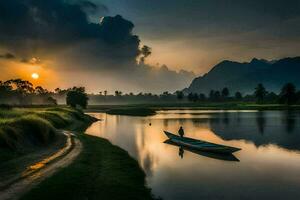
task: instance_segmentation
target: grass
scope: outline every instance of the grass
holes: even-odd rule
[[[112,199],[116,200],[121,199],[140,199],[147,200],[154,199],[149,188],[145,187],[145,174],[136,161],[129,156],[127,152],[118,147],[113,145],[105,139],[98,138],[82,134],[77,135],[83,144],[83,148],[82,152],[76,160],[69,166],[59,171],[51,177],[35,187],[21,199],[28,199],[32,200],[37,199],[87,199]],[[0,109],[0,162],[5,163],[12,162],[13,169],[12,172],[17,169],[20,163],[16,164],[12,161],[19,160],[20,154],[25,155],[20,158],[33,156],[35,152],[40,152],[40,148],[37,148],[34,152],[30,149],[40,147],[50,146],[59,135],[56,135],[56,128],[62,128],[82,132],[94,120],[80,111],[68,108],[58,107],[60,108],[16,108],[8,109],[4,108]],[[134,110],[141,112],[146,110]],[[18,159],[12,159],[18,157]]]
[[[127,152],[118,147],[113,145],[109,142],[107,140],[86,135],[78,135],[84,146],[83,151],[75,162],[66,168],[63,169],[50,178],[44,181],[20,199],[25,200],[48,200],[64,198],[65,199],[87,199],[92,200],[96,199],[109,200],[125,200],[129,199],[134,200],[142,200],[153,199],[150,189],[145,187],[145,174],[139,166],[137,162],[129,156]]]
[[[32,151],[38,147],[43,147],[51,144],[56,139],[56,128],[64,128],[71,129],[84,123],[91,120],[88,116],[84,115],[81,111],[65,107],[66,108],[16,108],[8,109],[4,108],[0,109],[0,161],[6,161],[14,158],[20,155],[23,155]]]

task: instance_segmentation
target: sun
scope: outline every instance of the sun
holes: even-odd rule
[[[37,73],[32,73],[31,77],[34,79],[38,79],[39,78],[39,74]]]

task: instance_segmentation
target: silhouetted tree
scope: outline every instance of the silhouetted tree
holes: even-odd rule
[[[262,86],[264,85],[260,83],[255,89],[255,92],[254,93],[257,103],[263,103],[265,97],[267,93],[267,92],[264,86]]]
[[[273,92],[270,92],[266,95],[265,100],[269,103],[278,103],[278,95]]]
[[[295,104],[297,100],[296,89],[295,85],[291,83],[288,83],[284,85],[281,90],[280,97],[280,101],[278,102],[285,104],[292,105],[290,104]]]
[[[210,101],[219,101],[221,99],[221,95],[220,91],[217,91],[211,90],[209,94],[209,97]]]
[[[193,93],[189,93],[187,97],[189,101],[193,101],[193,97],[194,97]]]
[[[213,101],[214,101],[215,95],[215,91],[214,90],[210,90],[209,97],[210,100]]]
[[[122,94],[122,92],[117,90],[115,92],[115,96],[121,96]]]
[[[201,101],[205,101],[206,99],[206,98],[205,94],[201,93],[200,92],[199,99]]]
[[[215,91],[214,96],[215,101],[219,101],[221,99],[221,95],[220,91]]]
[[[230,92],[229,94],[229,89],[225,87],[224,89],[223,87],[222,93],[222,97],[225,99],[229,96]]]
[[[242,95],[241,92],[236,92],[235,95],[235,99],[237,100],[241,100],[242,99]]]
[[[176,93],[177,99],[182,100],[184,97],[184,95],[182,91],[176,91]]]
[[[199,99],[199,95],[196,93],[194,93],[192,99],[193,102],[197,102]]]
[[[57,105],[57,100],[50,96],[50,97],[47,98],[46,103],[49,105]]]
[[[35,93],[38,95],[45,95],[49,93],[48,90],[47,90],[40,86],[37,86],[35,89]]]
[[[67,94],[66,101],[67,105],[68,105],[75,108],[75,107],[79,106],[83,108],[86,108],[88,103],[88,98],[86,93],[85,92],[85,88],[83,87],[73,87],[73,88],[69,90]]]
[[[55,93],[59,94],[61,90],[60,88],[57,88],[53,91],[55,91]]]

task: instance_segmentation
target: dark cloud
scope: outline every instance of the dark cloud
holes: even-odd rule
[[[107,16],[103,18],[99,18],[98,22],[92,22],[89,17],[90,14],[95,14],[99,9],[106,12],[109,10],[102,4],[90,1],[70,0],[53,0],[49,1],[39,0],[10,0],[8,1],[0,1],[0,39],[2,42],[0,48],[14,53],[21,62],[34,65],[41,64],[45,60],[53,59],[51,66],[46,66],[64,78],[62,82],[73,85],[78,84],[79,78],[73,78],[81,76],[80,83],[86,81],[85,86],[91,90],[97,90],[99,87],[111,82],[107,89],[117,89],[125,91],[143,91],[160,92],[164,90],[175,90],[186,86],[194,76],[190,73],[176,72],[168,69],[167,67],[157,68],[147,65],[139,65],[137,61],[141,53],[140,46],[140,40],[138,36],[133,34],[134,25],[131,21],[124,19],[120,14],[113,17]]]
[[[191,70],[192,69],[199,73],[206,73],[210,68],[224,59],[244,61],[250,60],[254,57],[262,57],[270,59],[276,59],[289,56],[299,56],[300,40],[300,0],[186,0],[128,0],[124,1],[116,0],[92,0],[95,2],[104,2],[110,9],[110,14],[118,13],[135,22],[136,27],[136,31],[147,44],[153,47],[152,62],[163,62],[169,65],[174,66],[178,69],[182,65]]]
[[[83,8],[85,12],[90,14],[94,14],[98,12],[102,12],[107,13],[109,12],[109,10],[106,5],[100,4],[96,4],[90,1],[79,1],[78,4]]]
[[[134,25],[120,16],[112,17],[105,17],[101,24],[92,23],[88,21],[88,17],[83,8],[87,8],[98,9],[97,5],[89,1],[80,1],[71,3],[61,0],[41,1],[43,0],[10,0],[10,1],[0,1],[0,39],[8,50],[14,51],[20,54],[31,54],[35,56],[41,52],[53,51],[59,49],[78,43],[90,41],[95,41],[102,51],[104,45],[111,47],[116,46],[122,48],[115,48],[113,58],[117,57],[130,60],[134,59],[138,54],[139,39],[131,33]],[[128,54],[128,51],[133,52],[132,54]],[[98,48],[94,46],[94,51]],[[125,51],[120,52],[120,49]]]
[[[235,33],[251,31],[267,27],[275,27],[280,28],[283,22],[300,17],[300,0],[253,0],[249,1],[231,0],[200,0],[202,1],[188,0],[183,1],[181,0],[154,0],[150,1],[146,0],[130,0],[126,1],[112,0],[95,0],[95,2],[104,2],[110,7],[112,11],[125,15],[136,22],[139,27],[141,32],[149,37],[170,37],[181,35],[207,36],[222,35],[225,33]],[[283,32],[293,30],[291,26],[288,30],[282,29]]]

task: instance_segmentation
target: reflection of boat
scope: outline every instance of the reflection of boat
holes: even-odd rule
[[[186,137],[181,137],[166,131],[164,131],[164,132],[171,141],[179,145],[187,147],[193,149],[197,150],[210,152],[224,154],[230,154],[240,150],[242,149],[238,148],[222,145],[212,143],[200,140],[198,140]]]
[[[234,161],[239,162],[239,159],[237,158],[232,154],[222,154],[207,152],[202,151],[193,149],[179,145],[173,142],[169,139],[164,142],[164,143],[176,146],[190,152],[203,156],[220,160],[229,161]],[[183,153],[181,153],[182,155],[180,155],[182,159]],[[183,150],[181,151],[183,152]]]

